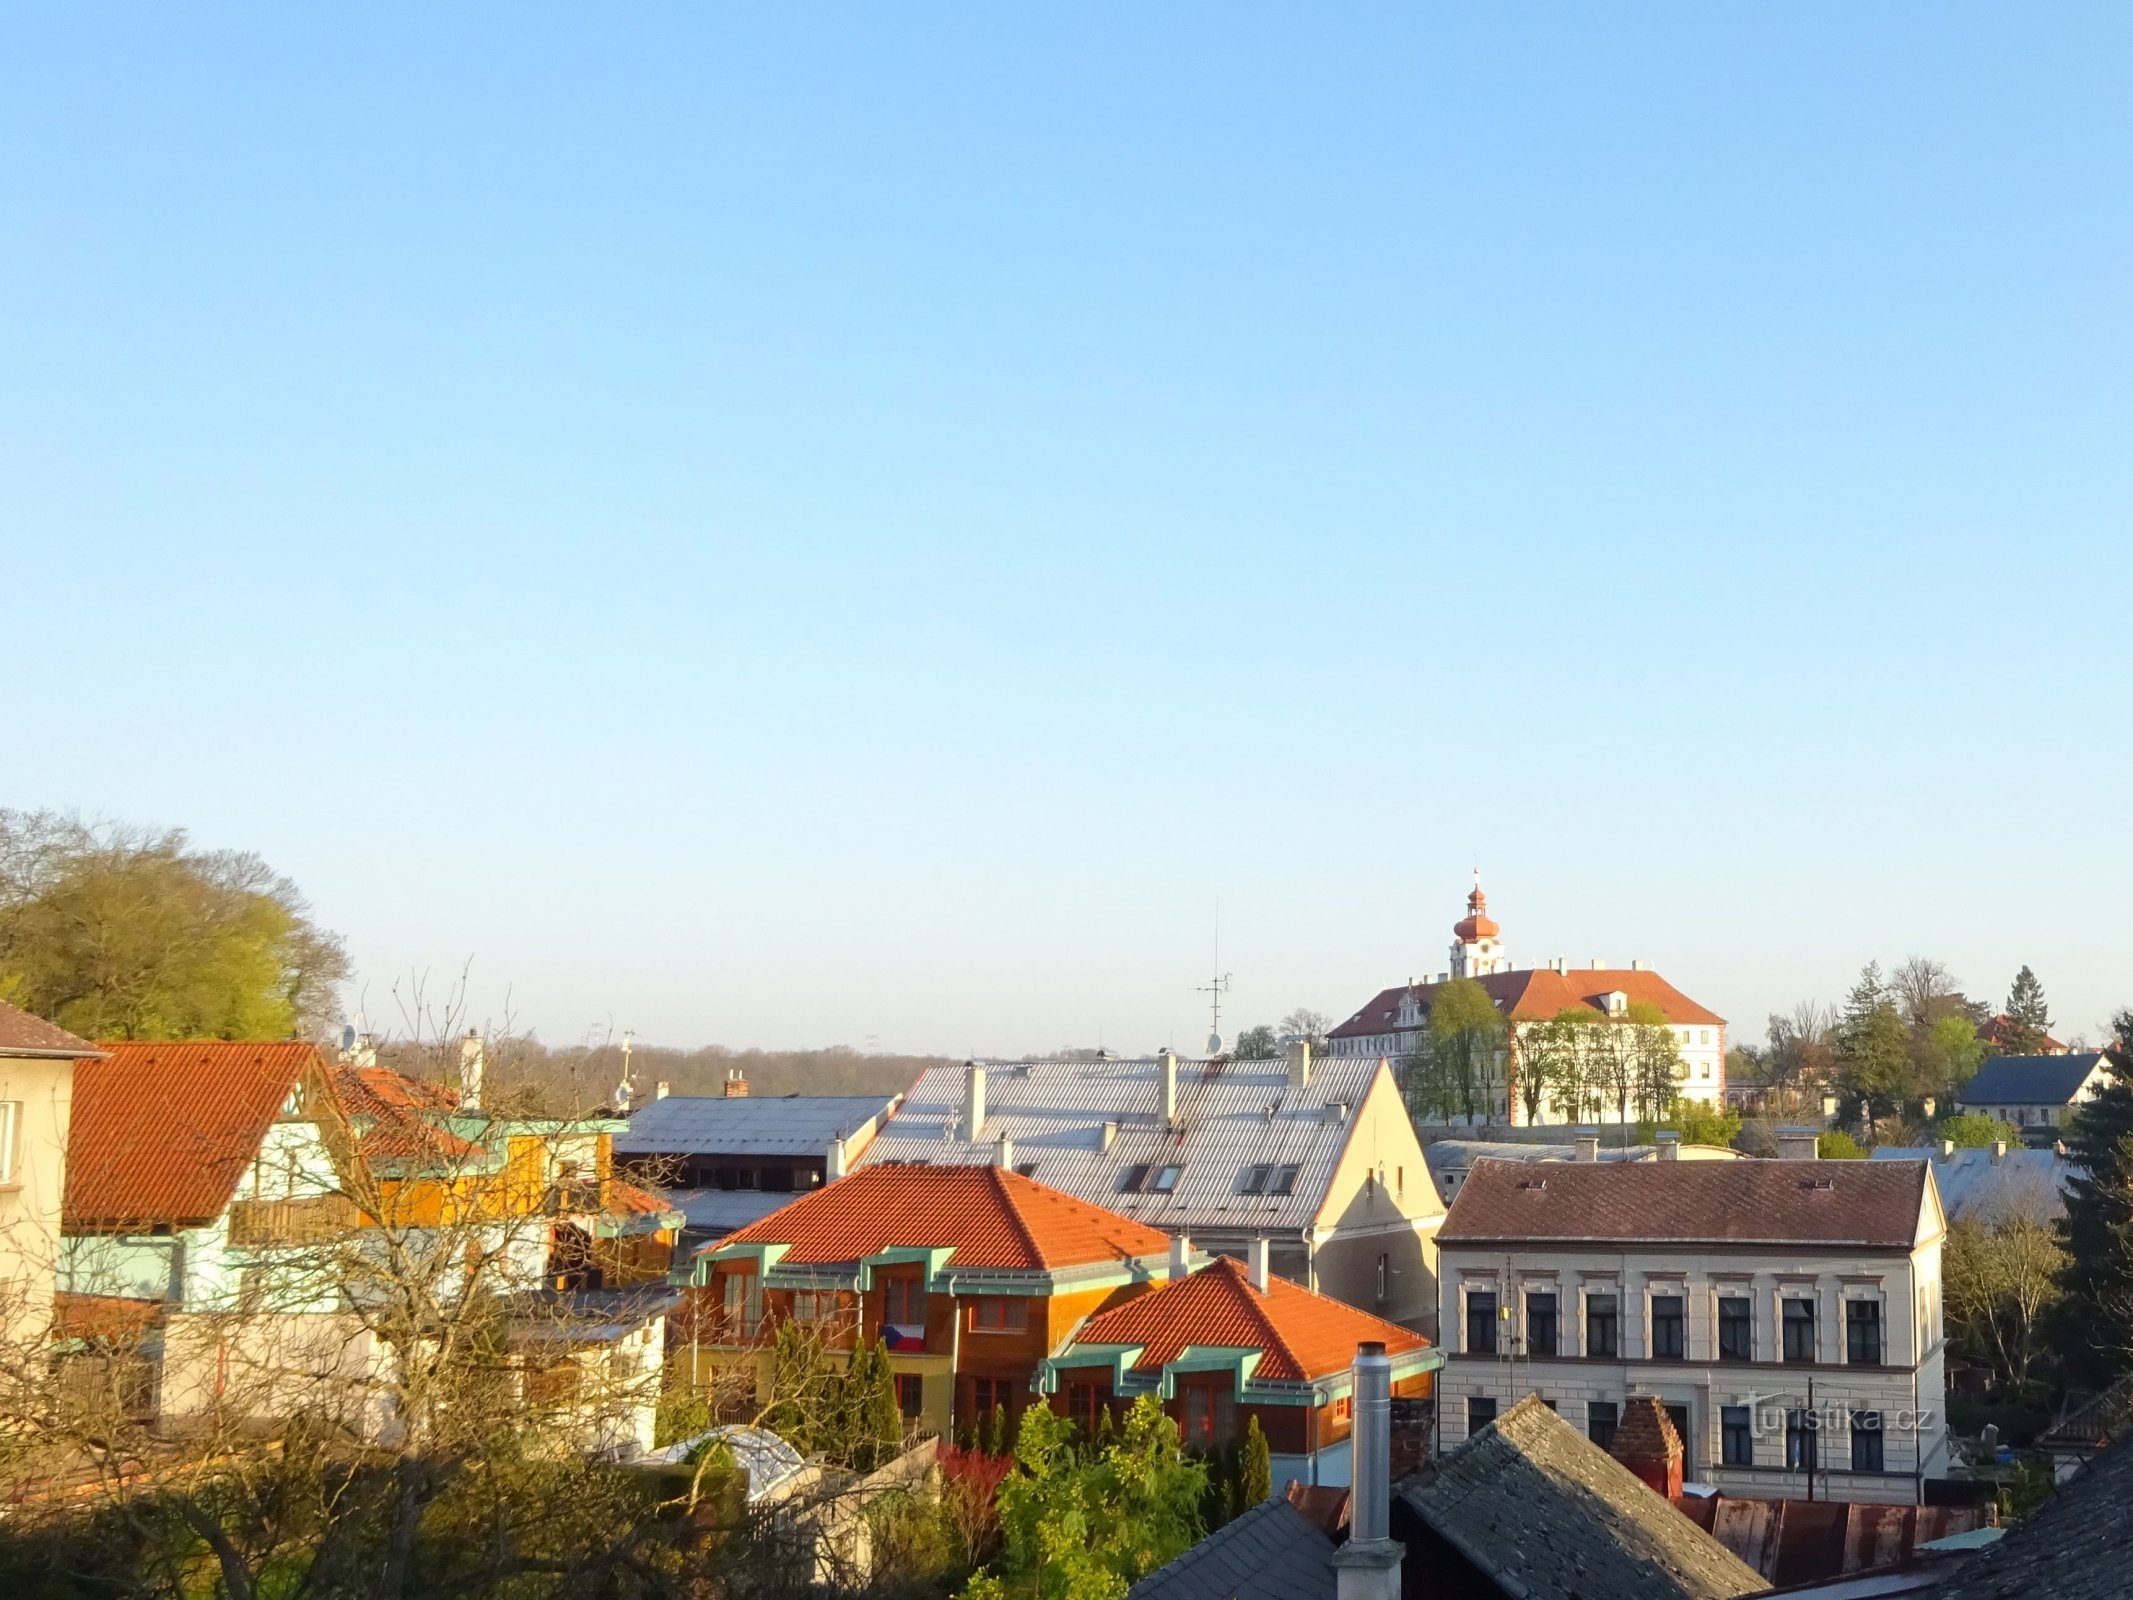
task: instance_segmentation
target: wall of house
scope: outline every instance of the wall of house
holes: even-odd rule
[[[1339,1158],[1313,1230],[1312,1279],[1306,1287],[1426,1334],[1435,1329],[1438,1301],[1435,1235],[1445,1210],[1431,1178],[1410,1117],[1388,1069],[1378,1071],[1361,1105],[1350,1111],[1353,1127]]]
[[[1469,1398],[1492,1397],[1500,1413],[1527,1392],[1537,1392],[1583,1430],[1591,1401],[1620,1403],[1633,1393],[1688,1407],[1690,1475],[1742,1496],[1799,1497],[1806,1494],[1805,1475],[1786,1468],[1785,1412],[1802,1408],[1877,1411],[1884,1421],[1882,1472],[1851,1473],[1848,1432],[1823,1435],[1817,1493],[1828,1498],[1916,1502],[1922,1477],[1945,1475],[1948,1465],[1938,1231],[1910,1255],[1831,1254],[1802,1250],[1563,1252],[1522,1249],[1508,1266],[1503,1251],[1445,1250],[1442,1312],[1447,1363],[1439,1384],[1440,1443],[1447,1449],[1466,1437]],[[1559,1356],[1508,1358],[1513,1338],[1524,1339],[1526,1294],[1538,1291],[1558,1296]],[[1844,1300],[1879,1300],[1884,1360],[1874,1367],[1847,1363]],[[1745,1293],[1753,1302],[1752,1361],[1719,1360],[1717,1302],[1722,1293]],[[1685,1350],[1681,1359],[1650,1357],[1650,1299],[1654,1293],[1677,1294],[1686,1301]],[[1811,1296],[1816,1306],[1817,1361],[1782,1362],[1782,1299]],[[1619,1357],[1584,1356],[1585,1299],[1595,1293],[1616,1295]],[[1498,1354],[1468,1349],[1467,1295],[1487,1293],[1512,1309],[1512,1322],[1497,1324]],[[1722,1409],[1739,1405],[1751,1410],[1753,1465],[1728,1467],[1721,1462]]]
[[[11,1181],[0,1187],[0,1338],[35,1345],[41,1343],[50,1324],[61,1253],[60,1220],[73,1082],[73,1061],[0,1055],[0,1101],[19,1105]]]

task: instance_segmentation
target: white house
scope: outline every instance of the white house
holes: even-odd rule
[[[2101,1051],[2037,1056],[1996,1057],[1986,1060],[1957,1094],[1960,1110],[1987,1114],[2016,1125],[2032,1139],[2050,1143],[2082,1104],[2095,1098],[2113,1078],[2106,1057]]]
[[[76,1060],[98,1055],[94,1047],[43,1020],[0,1001],[0,1342],[24,1359],[44,1343],[52,1323],[60,1240],[61,1203]]]
[[[1450,1447],[1533,1392],[1604,1447],[1631,1396],[1659,1398],[1688,1449],[1684,1475],[1735,1496],[1921,1503],[1925,1481],[1948,1473],[1940,1254],[1947,1227],[1929,1163],[1793,1159],[1699,1162],[1664,1160],[1648,1163],[1475,1163],[1440,1230],[1444,1369],[1439,1378],[1440,1442]]]

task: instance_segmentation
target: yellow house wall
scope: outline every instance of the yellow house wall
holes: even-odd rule
[[[1381,1063],[1360,1106],[1350,1110],[1351,1128],[1315,1225],[1319,1241],[1313,1256],[1314,1287],[1319,1292],[1433,1337],[1436,1327],[1438,1291],[1435,1234],[1445,1215],[1411,1120],[1388,1067]],[[1387,1293],[1381,1300],[1376,1289],[1379,1256],[1387,1258]]]

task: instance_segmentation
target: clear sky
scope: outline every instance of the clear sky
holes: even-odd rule
[[[10,7],[0,15],[0,627],[8,669],[0,802],[183,826],[291,872],[350,943],[380,1021],[394,974],[473,963],[475,1008],[565,1042],[610,1025],[656,1041],[990,1051],[1201,1043],[1217,921],[1241,1023],[1305,1004],[1343,1017],[1381,986],[1437,970],[1477,863],[1516,960],[1645,958],[1753,1038],[1768,1010],[1841,993],[1862,961],[1932,953],[1995,999],[2027,960],[2070,1031],[2130,1002],[2128,515],[2133,496],[2133,7],[2104,5],[1244,6]]]

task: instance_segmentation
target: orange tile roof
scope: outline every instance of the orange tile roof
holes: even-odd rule
[[[1132,1370],[1155,1373],[1190,1345],[1258,1348],[1267,1352],[1256,1371],[1260,1378],[1304,1381],[1328,1377],[1351,1368],[1358,1343],[1381,1340],[1391,1355],[1428,1347],[1428,1341],[1416,1333],[1273,1276],[1265,1293],[1255,1288],[1243,1264],[1222,1257],[1199,1271],[1096,1316],[1076,1334],[1074,1343],[1140,1345],[1146,1348]]]
[[[328,1080],[336,1100],[359,1134],[359,1150],[366,1159],[392,1161],[415,1160],[456,1161],[473,1155],[482,1148],[431,1121],[424,1113],[455,1110],[459,1097],[448,1088],[412,1078],[390,1068],[337,1066],[329,1069]]]
[[[53,1024],[5,1002],[0,1002],[0,1054],[31,1054],[43,1056],[69,1055],[90,1056],[96,1054],[96,1048]]]
[[[1723,1026],[1725,1019],[1690,999],[1653,971],[1638,969],[1578,969],[1561,972],[1543,968],[1488,974],[1475,979],[1507,1017],[1521,1021],[1549,1020],[1566,1010],[1586,1010],[1605,1015],[1604,997],[1612,992],[1623,992],[1629,1004],[1654,1004],[1672,1024]],[[1335,1038],[1397,1031],[1401,999],[1410,993],[1426,1013],[1438,985],[1420,984],[1383,990],[1352,1017],[1331,1032]]]
[[[101,1045],[105,1060],[83,1059],[76,1064],[63,1204],[63,1226],[87,1229],[205,1226],[221,1214],[291,1089],[319,1059],[311,1043],[117,1042]]]
[[[606,1213],[617,1215],[659,1215],[678,1210],[670,1202],[646,1190],[619,1179],[611,1179],[607,1186],[607,1202],[604,1208]]]
[[[125,1342],[135,1342],[161,1323],[168,1304],[164,1301],[57,1290],[54,1295],[54,1334],[59,1337]]]
[[[718,1247],[749,1243],[790,1245],[783,1264],[827,1264],[857,1261],[891,1248],[952,1247],[951,1266],[966,1268],[1039,1269],[1165,1254],[1170,1244],[1166,1233],[997,1166],[884,1165],[861,1169],[724,1238]]]

